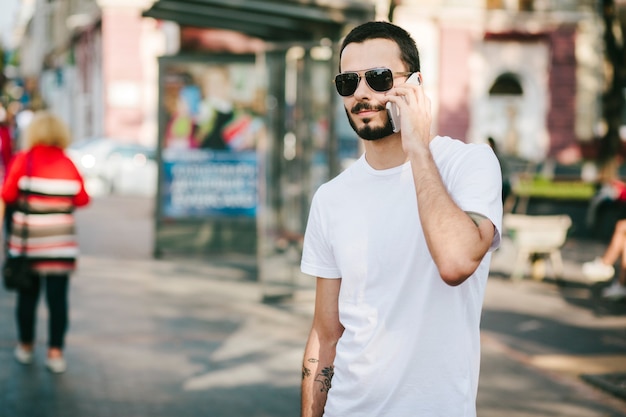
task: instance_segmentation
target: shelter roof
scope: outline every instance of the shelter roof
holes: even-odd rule
[[[157,0],[150,8],[144,12],[143,16],[176,22],[182,26],[190,26],[204,28],[215,28],[231,30],[243,33],[249,36],[272,42],[290,42],[313,41],[325,37],[337,41],[343,34],[342,29],[351,23],[357,24],[374,18],[374,4],[368,1],[344,0],[173,0]]]

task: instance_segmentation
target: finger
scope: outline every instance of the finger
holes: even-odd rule
[[[410,98],[414,93],[411,89],[405,89],[397,87],[390,91],[387,97],[394,97],[394,99],[390,100],[399,105],[408,103]]]

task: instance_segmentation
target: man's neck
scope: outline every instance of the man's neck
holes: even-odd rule
[[[373,168],[377,170],[381,170],[388,169],[402,165],[407,161],[407,157],[403,150],[400,135],[394,135],[374,141],[364,141],[364,147],[368,164]]]

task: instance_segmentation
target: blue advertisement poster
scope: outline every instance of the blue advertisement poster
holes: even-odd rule
[[[255,151],[242,152],[193,150],[187,151],[165,152],[163,156],[162,211],[165,218],[213,217],[256,217],[258,201],[258,176],[257,155]]]
[[[265,138],[263,89],[253,63],[247,62],[216,63],[210,64],[197,62],[173,62],[163,68],[162,83],[162,109],[165,123],[162,131],[161,152],[160,213],[165,219],[244,217],[253,218],[257,215],[259,181],[257,147]]]

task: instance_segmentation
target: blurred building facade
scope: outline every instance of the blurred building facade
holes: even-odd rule
[[[109,137],[149,144],[154,144],[156,133],[156,112],[155,107],[157,70],[156,57],[166,52],[166,44],[163,30],[155,20],[142,18],[141,12],[150,5],[152,0],[34,0],[31,18],[20,32],[19,51],[20,60],[19,75],[25,79],[37,83],[39,92],[46,106],[64,118],[71,127],[75,139],[99,137]]]
[[[253,67],[259,93],[248,109],[262,116],[267,137],[255,144],[258,181],[249,194],[258,193],[248,217],[208,216],[206,210],[177,211],[164,203],[180,183],[190,184],[190,178],[173,179],[175,172],[196,172],[197,155],[211,155],[195,151],[203,145],[193,142],[193,158],[168,160],[161,152],[155,252],[176,246],[181,252],[216,251],[250,242],[245,251],[267,261],[296,247],[303,232],[311,196],[319,184],[334,175],[359,153],[358,142],[346,121],[340,98],[333,92],[332,79],[338,67],[337,48],[343,34],[362,21],[371,19],[390,20],[410,31],[420,48],[424,86],[432,104],[434,132],[481,144],[491,137],[504,154],[536,162],[551,158],[565,164],[581,160],[580,145],[600,136],[604,75],[603,22],[599,15],[599,0],[340,0],[334,2],[282,0],[228,2],[219,0],[26,0],[32,15],[19,33],[20,76],[35,83],[46,105],[70,123],[75,138],[110,137],[164,148],[174,120],[166,112],[187,101],[199,103],[201,86],[179,77],[179,67],[189,74],[213,74],[238,64],[238,56]],[[204,175],[188,202],[195,205],[205,190]],[[190,139],[186,118],[176,118],[177,129]],[[167,89],[177,92],[170,97],[183,99],[170,106]],[[217,163],[209,158],[201,163],[207,166]]]
[[[577,152],[579,142],[592,140],[597,133],[601,115],[600,96],[604,80],[603,67],[602,22],[598,13],[598,2],[593,0],[505,0],[429,1],[405,0],[393,11],[392,20],[413,33],[421,50],[424,67],[425,85],[434,101],[437,131],[472,142],[486,142],[488,137],[494,138],[501,152],[540,162],[547,157],[570,161],[581,156]]]
[[[603,87],[602,27],[597,0],[405,0],[401,1],[375,1],[378,19],[389,19],[410,31],[415,37],[421,50],[425,85],[432,99],[437,131],[472,142],[482,142],[493,136],[501,151],[527,159],[540,160],[546,157],[570,157],[580,141],[588,141],[597,136],[601,117],[600,93]],[[180,24],[167,19],[146,18],[141,15],[154,4],[153,0],[24,0],[23,7],[31,10],[32,16],[23,30],[19,43],[21,76],[36,81],[44,101],[69,122],[77,138],[101,136],[127,138],[150,144],[156,141],[158,125],[156,107],[157,93],[157,57],[177,52],[180,40]],[[184,25],[189,36],[195,25]]]

